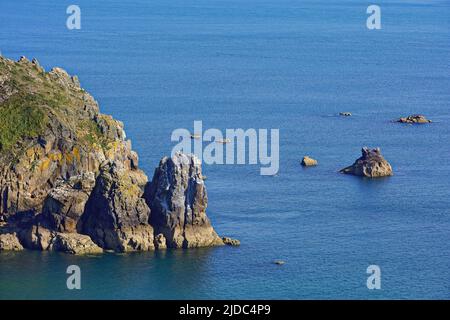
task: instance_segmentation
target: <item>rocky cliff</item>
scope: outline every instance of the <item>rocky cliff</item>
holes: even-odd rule
[[[56,250],[74,253],[96,253],[106,249],[120,252],[155,249],[220,245],[224,242],[217,236],[206,215],[207,196],[201,174],[201,166],[194,156],[178,155],[174,158],[164,158],[156,170],[153,182],[149,183],[146,174],[139,169],[138,156],[132,149],[123,129],[123,124],[109,116],[100,113],[98,105],[92,96],[82,89],[79,80],[58,67],[46,73],[36,60],[30,61],[23,57],[17,63],[0,56],[0,249],[19,250],[23,247],[41,250]]]

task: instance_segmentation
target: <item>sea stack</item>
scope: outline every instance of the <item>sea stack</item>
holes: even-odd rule
[[[57,67],[47,73],[34,58],[32,62],[23,56],[17,63],[0,56],[0,250],[19,250],[26,249],[61,251],[74,254],[100,253],[104,250],[119,252],[220,245],[225,244],[213,229],[206,214],[207,196],[199,161],[193,156],[178,154],[173,158],[163,158],[155,173],[154,181],[150,183],[145,173],[140,169],[138,156],[127,139],[121,122],[99,112],[99,106],[92,96],[80,87],[78,78]],[[144,198],[144,189],[149,191]]]
[[[392,176],[393,172],[391,165],[385,160],[381,153],[380,148],[371,149],[364,147],[361,152],[362,152],[362,156],[356,160],[354,164],[348,167],[341,170],[341,173],[370,178],[375,178],[379,177]]]
[[[145,196],[147,203],[151,210],[151,216],[150,221],[155,230],[155,234],[164,236],[168,248],[185,248],[223,245],[224,241],[215,232],[206,214],[208,199],[199,159],[193,155],[177,153],[171,157],[164,157],[155,171],[152,182],[147,186]]]

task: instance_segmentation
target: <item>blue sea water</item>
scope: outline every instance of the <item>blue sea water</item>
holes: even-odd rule
[[[169,137],[175,128],[192,129],[194,120],[202,120],[204,128],[280,128],[280,172],[274,177],[261,176],[256,165],[204,165],[209,201],[208,213],[218,233],[241,239],[241,246],[129,254],[106,254],[99,257],[77,257],[58,253],[26,252],[0,254],[0,299],[39,299],[260,299],[357,299],[450,298],[450,2],[446,0],[377,0],[382,10],[382,29],[371,31],[366,28],[368,2],[353,0],[187,0],[77,1],[82,13],[82,30],[66,29],[66,9],[73,1],[1,0],[0,5],[0,49],[3,55],[15,59],[22,55],[36,58],[48,69],[58,65],[79,76],[83,87],[99,101],[101,110],[124,122],[127,134],[140,156],[140,164],[150,177],[162,156],[169,154],[173,145]],[[352,163],[365,145],[379,147],[395,169],[395,176],[385,179],[369,180],[338,174],[338,170]],[[390,120],[413,113],[423,113],[435,121],[429,126],[394,125]],[[71,264],[80,265],[82,272],[82,290],[66,289],[66,267]],[[368,290],[366,268],[373,264],[381,266],[382,290]],[[304,169],[298,163],[304,154],[319,159],[319,167]],[[337,117],[340,111],[353,112],[352,118]],[[287,261],[282,267],[272,263],[275,259]]]

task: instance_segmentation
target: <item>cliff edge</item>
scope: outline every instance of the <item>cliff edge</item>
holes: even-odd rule
[[[107,115],[101,114],[97,103],[91,95],[81,88],[78,78],[59,68],[46,72],[35,59],[31,61],[23,57],[17,62],[0,57],[0,250],[19,250],[23,248],[62,251],[76,254],[97,253],[106,249],[118,252],[137,251],[172,248],[220,245],[224,244],[212,227],[206,215],[207,197],[201,174],[201,166],[194,156],[178,154],[173,158],[163,158],[151,184],[143,171],[139,169],[139,160],[124,132],[122,123]]]

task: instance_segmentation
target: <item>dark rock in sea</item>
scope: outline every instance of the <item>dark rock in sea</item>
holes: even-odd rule
[[[99,253],[109,249],[119,252],[152,250],[157,249],[219,245],[224,243],[216,234],[206,215],[207,196],[200,165],[194,157],[180,154],[173,158],[164,158],[155,172],[154,180],[150,185],[144,172],[139,169],[138,154],[132,150],[130,141],[126,139],[122,123],[107,115],[101,114],[97,103],[91,95],[81,88],[78,78],[57,67],[47,73],[34,58],[31,62],[23,56],[17,63],[0,56],[0,250],[19,250],[23,248],[59,251],[75,254]],[[145,188],[152,191],[144,197]]]
[[[424,115],[411,115],[407,117],[403,117],[396,121],[400,123],[415,124],[422,124],[431,123],[432,121],[427,119]]]
[[[356,160],[354,164],[339,171],[342,173],[371,178],[390,176],[394,174],[391,166],[384,158],[381,153],[381,150],[378,148],[370,150],[369,148],[365,147],[362,150],[362,156]]]
[[[180,153],[176,153],[173,157],[166,157],[162,159],[158,167],[155,171],[152,182],[147,186],[145,196],[147,203],[151,209],[151,216],[150,221],[155,230],[155,234],[163,234],[167,242],[167,247],[172,248],[184,248],[223,245],[223,242],[214,230],[206,214],[206,209],[208,200],[205,185],[202,176],[200,161],[193,155],[188,155]]]

